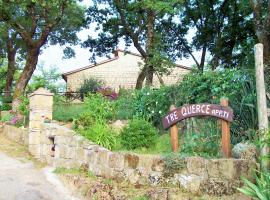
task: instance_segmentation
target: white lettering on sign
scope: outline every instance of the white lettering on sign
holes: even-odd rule
[[[169,116],[167,116],[165,117],[168,123],[170,123]]]
[[[206,105],[202,105],[201,108],[201,112],[204,113],[206,112],[203,110],[205,106]]]
[[[182,107],[181,112],[182,115],[185,116],[187,115],[187,112],[186,107]]]
[[[210,114],[210,111],[209,113],[210,109],[210,105],[207,105],[206,108],[206,114]]]
[[[225,118],[229,118],[229,113],[223,110],[214,109],[214,111],[213,109],[211,113],[216,116],[224,117]]]
[[[174,118],[177,119],[178,119],[177,112],[176,111],[172,114],[174,114]]]

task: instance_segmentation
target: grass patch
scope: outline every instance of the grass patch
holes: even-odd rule
[[[67,168],[60,167],[56,168],[53,172],[53,173],[61,175],[61,174],[66,175],[64,174],[78,175],[82,175],[89,178],[95,178],[95,175],[91,172],[84,168]]]
[[[84,111],[84,104],[55,104],[53,107],[53,119],[59,121],[65,122],[69,122],[73,121],[74,118],[78,118],[80,114]]]
[[[165,133],[156,138],[157,139],[155,145],[153,145],[148,148],[138,148],[131,151],[140,154],[164,154],[173,152],[171,150],[170,136],[169,133]],[[125,147],[121,146],[119,137],[117,140],[115,151],[128,151]]]

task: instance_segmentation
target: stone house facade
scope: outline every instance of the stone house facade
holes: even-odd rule
[[[67,91],[77,91],[83,83],[85,79],[92,77],[98,78],[104,81],[106,85],[112,88],[117,91],[121,88],[130,89],[135,88],[137,78],[140,72],[142,66],[144,62],[142,58],[139,54],[128,52],[121,50],[115,50],[115,57],[93,65],[91,65],[71,71],[62,74],[63,79],[67,82]],[[172,84],[173,84],[182,79],[184,75],[192,70],[188,67],[177,65],[176,66],[169,75],[163,76],[162,78],[166,86]],[[153,83],[155,87],[159,87],[160,83],[158,78],[155,73]]]

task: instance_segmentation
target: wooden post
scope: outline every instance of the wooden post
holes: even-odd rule
[[[230,136],[230,122],[223,120],[221,120],[222,139],[222,150],[223,156],[227,158],[231,157],[231,153]],[[220,100],[220,104],[223,106],[228,106],[228,99],[226,98],[221,98]]]
[[[170,134],[171,140],[172,150],[173,152],[177,152],[179,148],[178,139],[178,128],[176,124],[172,126],[171,126],[170,130]],[[171,111],[172,111],[177,108],[173,105],[171,105],[170,110]]]
[[[262,141],[266,141],[268,138],[267,134],[268,128],[268,117],[267,112],[266,95],[265,88],[264,75],[263,54],[263,44],[260,44],[260,43],[255,45],[255,60],[256,80],[256,87],[257,97],[258,117],[259,130],[262,134],[263,132]],[[269,167],[269,160],[267,159],[266,158],[269,152],[269,147],[268,149],[267,144],[265,144],[262,148],[260,153],[263,158],[262,160],[261,158],[261,167],[263,171],[267,171]]]

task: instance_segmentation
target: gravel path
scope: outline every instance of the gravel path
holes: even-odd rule
[[[5,154],[0,152],[0,200],[79,200],[71,196],[69,191],[65,188],[55,174],[52,173],[53,168],[49,168],[37,169],[30,161],[24,162],[20,161],[12,157],[10,157]]]

